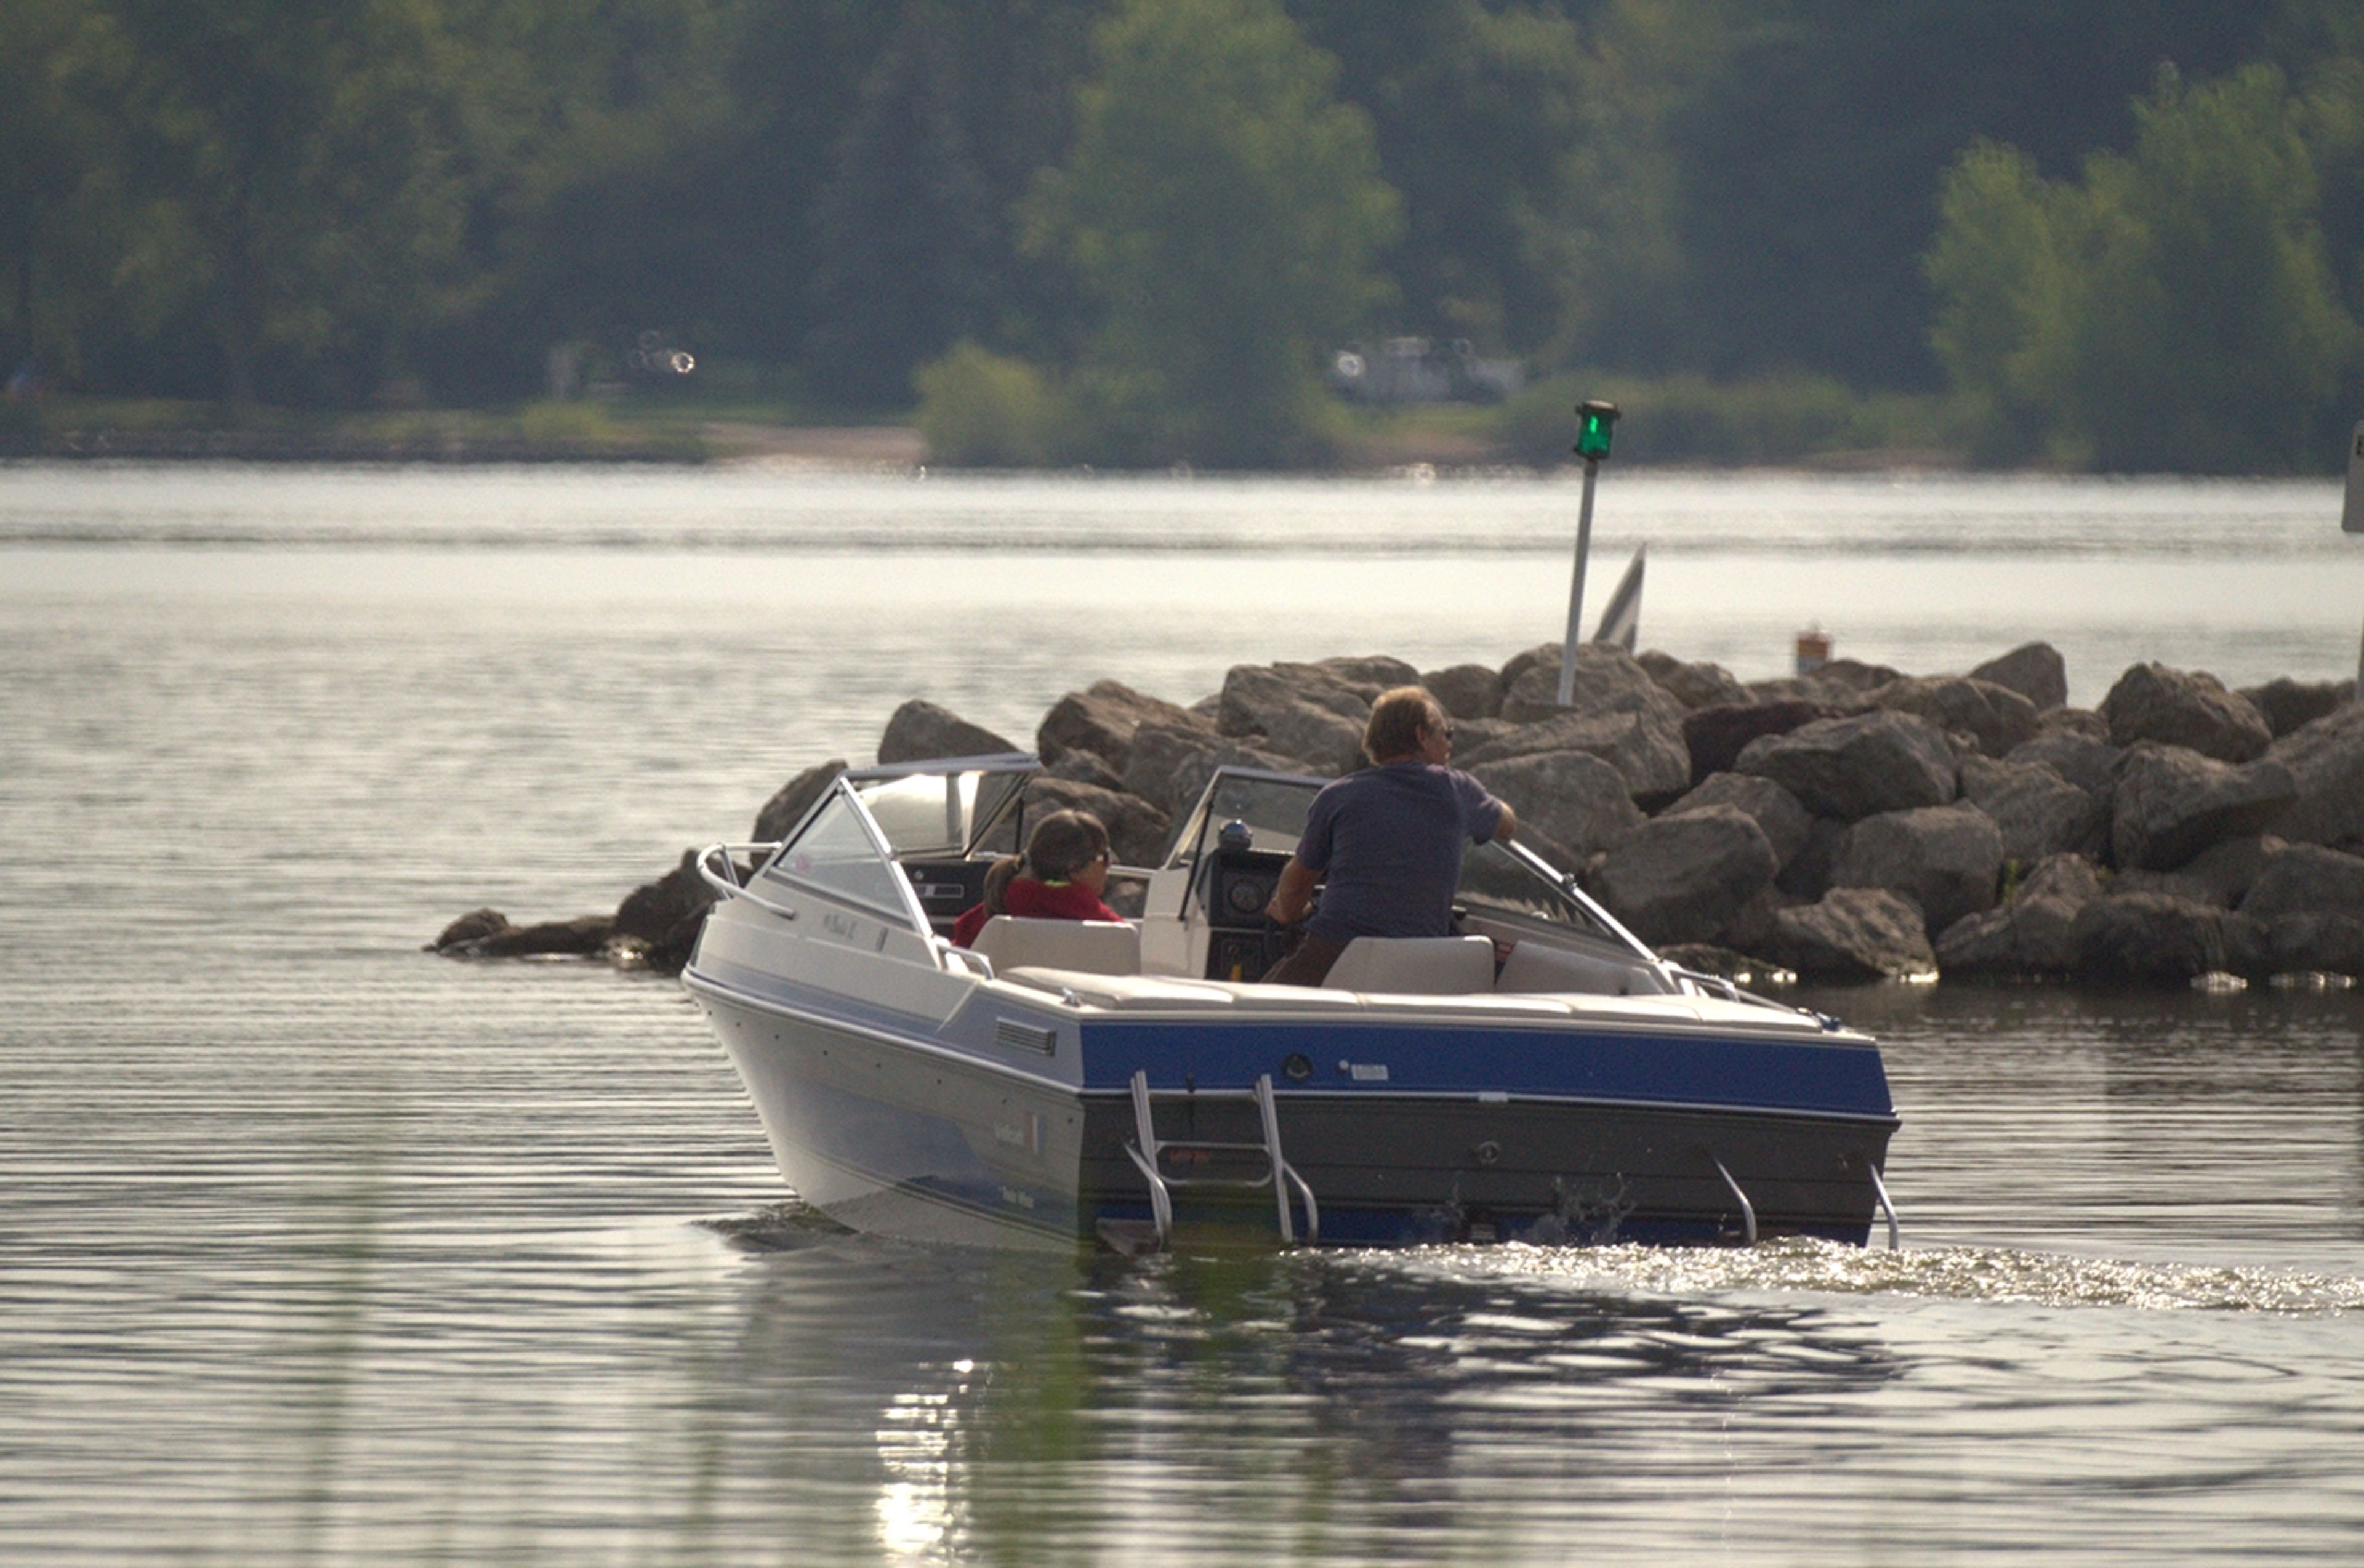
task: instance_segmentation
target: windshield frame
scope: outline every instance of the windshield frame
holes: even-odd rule
[[[905,858],[968,858],[1012,813],[1020,809],[1026,786],[1043,772],[1039,758],[1031,752],[1006,752],[888,764],[845,772],[839,780],[851,785],[864,805],[864,813],[898,863]],[[947,832],[940,839],[898,845],[867,806],[872,796],[898,784],[926,778],[942,778],[944,786]],[[963,778],[975,778],[965,801],[961,799]]]

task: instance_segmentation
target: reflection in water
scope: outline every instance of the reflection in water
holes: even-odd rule
[[[810,1227],[758,1262],[745,1338],[726,1376],[747,1430],[783,1451],[768,1468],[812,1487],[807,1505],[839,1498],[818,1539],[911,1562],[1020,1554],[1027,1562],[1091,1559],[1112,1544],[1160,1555],[1221,1551],[1302,1561],[1404,1560],[1460,1550],[1510,1524],[1525,1532],[1562,1507],[1545,1491],[1505,1511],[1496,1487],[1559,1474],[1573,1454],[1608,1454],[1634,1441],[1636,1419],[1661,1429],[1868,1395],[1900,1373],[1873,1327],[1815,1305],[1661,1299],[1466,1264],[1526,1251],[1446,1249],[1418,1255],[1331,1253],[1047,1262],[911,1249],[854,1237],[814,1244]],[[831,1423],[861,1420],[874,1438],[866,1462],[842,1451],[826,1481],[785,1456]]]
[[[745,1332],[719,1377],[746,1462],[785,1486],[801,1533],[847,1561],[1087,1562],[1131,1551],[1148,1561],[1561,1561],[1569,1532],[1613,1528],[1634,1551],[1810,1552],[1831,1535],[1912,1553],[2015,1540],[2019,1489],[2046,1473],[2107,1512],[2159,1459],[2141,1447],[2091,1451],[2100,1431],[2255,1400],[2258,1376],[2290,1378],[2343,1315],[2364,1309],[2364,1281],[2351,1275],[2144,1263],[1998,1249],[1862,1250],[1794,1239],[1753,1249],[1445,1247],[1405,1251],[1040,1260],[909,1247],[839,1233],[791,1204],[729,1227],[751,1258]],[[2297,1454],[2280,1435],[2220,1460],[2182,1453],[2191,1496],[2290,1479]],[[2265,1325],[2237,1353],[2209,1337],[2170,1352],[2137,1324],[2154,1309],[2257,1314]],[[2354,1371],[2290,1394],[2282,1417],[2326,1437],[2358,1431]],[[1812,1467],[1846,1504],[1800,1508],[1795,1479]],[[1917,1495],[1951,1503],[1942,1520],[1893,1511]],[[2004,1445],[1977,1459],[1942,1457],[1981,1434]],[[832,1424],[867,1434],[859,1448],[823,1440]],[[1965,1340],[1980,1345],[1983,1372],[1965,1373]],[[1667,1488],[1689,1490],[1691,1505],[1669,1509]]]

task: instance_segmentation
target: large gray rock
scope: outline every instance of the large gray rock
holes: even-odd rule
[[[2269,962],[2275,972],[2322,972],[2364,978],[2364,919],[2342,914],[2310,913],[2281,916],[2264,923]]]
[[[679,864],[663,877],[636,888],[620,902],[612,919],[610,940],[635,954],[647,968],[664,973],[679,973],[688,961],[708,914],[719,897],[696,870],[696,851],[686,851]],[[609,949],[612,959],[619,949]]]
[[[1419,681],[1453,719],[1466,721],[1490,718],[1498,713],[1497,672],[1487,666],[1473,663],[1452,666],[1421,674]]]
[[[1283,662],[1265,665],[1235,665],[1227,671],[1218,699],[1216,728],[1226,735],[1242,736],[1265,731],[1269,712],[1293,705],[1310,704],[1360,725],[1366,722],[1375,690],[1364,683],[1353,682],[1318,665]]]
[[[1755,703],[1755,695],[1725,668],[1711,662],[1685,662],[1652,649],[1638,655],[1637,662],[1656,683],[1689,710],[1723,706],[1747,706]]]
[[[1834,887],[1881,888],[1907,898],[1922,910],[1927,932],[1940,932],[1962,917],[1993,906],[2002,862],[2002,840],[1993,822],[1973,806],[1958,803],[1876,815],[1855,823],[1831,874]]]
[[[2296,795],[2291,773],[2276,762],[2264,761],[2236,767],[2184,747],[2145,741],[2131,747],[2121,762],[2117,785],[2111,801],[2113,860],[2122,869],[2169,870],[2185,863],[2218,840],[2263,832],[2286,812]]]
[[[912,698],[900,705],[889,717],[878,745],[877,761],[882,765],[916,761],[986,755],[1023,750],[1000,735],[967,721],[938,705],[922,698]]]
[[[1795,902],[1812,903],[1820,900],[1833,887],[1833,873],[1853,824],[1828,817],[1812,817],[1801,845],[1786,860],[1776,881],[1780,891]]]
[[[1548,667],[1553,673],[1553,684],[1546,695],[1556,695],[1556,673],[1561,665],[1562,643],[1553,642],[1535,646],[1521,651],[1506,661],[1497,674],[1495,690],[1490,706],[1491,712],[1500,715],[1511,689],[1532,671],[1539,667]]]
[[[1845,716],[1856,709],[1796,699],[1767,700],[1701,707],[1686,715],[1683,729],[1685,743],[1692,761],[1692,784],[1698,784],[1715,773],[1731,771],[1742,751],[1751,742],[1765,737],[1789,733],[1811,722]]]
[[[1935,945],[1939,966],[1946,973],[2060,974],[2073,972],[2080,956],[2074,930],[2076,917],[2085,905],[2102,895],[2099,871],[2082,856],[2062,854],[2043,862],[2018,889],[2013,901],[2002,906],[1963,917],[1941,932]]]
[[[1919,715],[1945,732],[1968,734],[1975,739],[1979,751],[1999,758],[2038,733],[2036,708],[2024,695],[2005,687],[1969,677],[1901,678],[1878,689],[1870,698],[1879,707]]]
[[[1485,787],[1509,804],[1517,815],[1521,834],[1538,834],[1579,862],[1594,853],[1622,845],[1642,828],[1646,818],[1634,803],[1624,778],[1613,765],[1588,752],[1545,752],[1482,763],[1468,770]]]
[[[1761,696],[1777,698],[1803,696],[1811,700],[1845,702],[1865,699],[1883,686],[1906,676],[1895,668],[1844,657],[1829,660],[1805,675],[1749,683],[1750,688]]]
[[[1936,960],[1927,938],[1921,910],[1893,894],[1871,888],[1835,888],[1817,903],[1778,910],[1767,955],[1809,979],[1863,980],[1924,975],[1935,972]]]
[[[1333,775],[1352,771],[1366,761],[1360,746],[1377,689],[1312,664],[1236,665],[1227,672],[1219,702],[1217,728],[1225,736],[1252,740],[1259,748],[1290,760],[1307,771]]]
[[[1560,669],[1556,647],[1549,660],[1532,657],[1544,650],[1533,650],[1523,664],[1505,665],[1505,675],[1518,666],[1506,687],[1498,713],[1503,719],[1528,724],[1550,720],[1571,712],[1580,715],[1652,711],[1668,716],[1678,733],[1685,711],[1683,705],[1658,684],[1637,660],[1614,644],[1587,643],[1578,649],[1569,706],[1563,709],[1556,700]]]
[[[785,784],[760,809],[750,838],[755,843],[773,843],[783,838],[850,764],[843,759],[834,759],[802,771]]]
[[[2179,671],[2153,662],[2129,667],[2105,697],[2100,710],[2114,744],[2126,747],[2144,740],[2187,748],[2223,762],[2242,763],[2259,756],[2274,740],[2264,717],[2250,703],[2205,673]]]
[[[1054,764],[1071,749],[1094,753],[1121,775],[1127,768],[1134,732],[1145,722],[1211,730],[1211,724],[1180,706],[1147,695],[1112,680],[1100,680],[1082,692],[1069,693],[1052,707],[1037,728],[1035,750],[1046,765]]]
[[[1123,783],[1125,792],[1152,803],[1176,822],[1194,806],[1218,766],[1240,766],[1276,772],[1295,772],[1288,761],[1242,741],[1216,735],[1207,728],[1146,721],[1136,730]]]
[[[1731,806],[1712,806],[1651,820],[1597,862],[1590,882],[1604,906],[1640,938],[1649,943],[1715,942],[1743,918],[1771,887],[1778,864],[1773,849],[1752,817]]]
[[[636,888],[621,900],[611,920],[612,934],[652,944],[663,942],[684,921],[702,917],[719,896],[695,868],[696,851],[685,851],[678,864],[662,878]]]
[[[1683,737],[1683,711],[1679,703],[1655,684],[1622,650],[1588,648],[1578,668],[1578,704],[1568,709],[1548,708],[1548,717],[1521,724],[1460,753],[1461,765],[1470,768],[1515,756],[1573,751],[1588,752],[1611,764],[1626,778],[1629,793],[1643,802],[1670,798],[1690,784],[1690,760]],[[1539,679],[1544,671],[1537,664],[1530,675]],[[1588,673],[1601,678],[1588,682]]]
[[[1999,762],[1984,756],[1972,756],[1962,762],[1960,784],[1963,797],[1993,820],[2001,836],[2004,860],[2026,868],[2057,853],[2098,854],[2107,837],[2107,800],[2066,781],[2049,766],[2035,762]]]
[[[1120,864],[1154,867],[1161,862],[1172,825],[1169,815],[1151,803],[1131,795],[1111,791],[1079,782],[1040,776],[1027,785],[1022,806],[1029,823],[1049,811],[1072,808],[1085,810],[1098,817],[1109,833],[1113,858]]]
[[[2288,844],[2267,856],[2239,906],[2243,913],[2264,922],[2292,915],[2334,914],[2364,920],[2364,858],[2313,844]]]
[[[1883,812],[1945,804],[1956,798],[1957,779],[1956,758],[1944,735],[1924,718],[1893,710],[1877,710],[1856,717],[1813,722],[1789,733],[1754,740],[1740,753],[1734,771],[1768,778],[1789,789],[1813,815],[1851,821]]]
[[[2184,863],[2169,871],[2135,869],[2120,871],[2112,884],[2113,893],[2155,892],[2227,908],[2237,907],[2256,882],[2268,859],[2286,847],[2285,841],[2272,835],[2237,837],[2220,840]]]
[[[2011,689],[2027,698],[2039,712],[2066,705],[2068,692],[2064,660],[2058,651],[2045,641],[2026,643],[1968,672],[1971,677]]]
[[[2285,769],[2293,781],[2295,797],[2275,829],[2289,840],[2355,850],[2364,849],[2364,705],[2351,704],[2308,724],[2272,744],[2266,758]]]
[[[2109,724],[2099,713],[2090,709],[2061,707],[2043,710],[2039,713],[2039,732],[2046,736],[2059,731],[2077,734],[2106,744],[2109,740]]]
[[[1400,659],[1387,655],[1366,655],[1359,656],[1334,656],[1317,661],[1311,666],[1365,695],[1367,703],[1388,689],[1421,684],[1421,675],[1416,667]]]
[[[438,947],[437,951],[448,956],[487,958],[542,957],[592,957],[603,952],[614,933],[609,916],[586,916],[569,920],[542,922],[520,927],[507,924],[471,940]]]
[[[2277,740],[2335,712],[2352,699],[2355,684],[2354,680],[2301,683],[2287,677],[2279,677],[2260,686],[2239,688],[2239,694],[2259,710]]]
[[[2114,792],[2117,765],[2124,750],[2094,735],[2066,728],[2048,729],[2007,753],[2002,760],[2010,764],[2040,764],[2047,767],[2065,781],[2105,801]]]
[[[2077,945],[2079,972],[2089,978],[2180,984],[2202,973],[2225,970],[2253,971],[2265,965],[2266,935],[2257,922],[2235,912],[2157,893],[2113,894],[2088,903],[2076,917],[2071,937]]]
[[[1756,821],[1785,867],[1806,843],[1812,819],[1793,794],[1770,779],[1746,774],[1722,773],[1713,774],[1666,808],[1667,815],[1712,805],[1734,806]]]

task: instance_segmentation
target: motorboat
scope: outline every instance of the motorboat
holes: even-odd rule
[[[1191,1239],[1371,1245],[1487,1240],[1712,1242],[1799,1233],[1863,1245],[1880,1217],[1898,1238],[1882,1172],[1896,1118],[1877,1042],[1838,1022],[1661,959],[1585,894],[1574,878],[1515,841],[1466,851],[1449,937],[1354,941],[1320,988],[1264,984],[1288,939],[1263,913],[1323,779],[1226,766],[1215,772],[1159,864],[1112,873],[1109,900],[1134,917],[1117,923],[993,917],[967,949],[948,940],[955,916],[978,901],[991,860],[1023,841],[1035,757],[1013,752],[846,772],[778,843],[708,845],[695,862],[719,895],[683,976],[748,1089],[785,1179],[801,1199],[849,1228],[911,1239],[1043,1249],[1103,1244],[1132,1251]]]

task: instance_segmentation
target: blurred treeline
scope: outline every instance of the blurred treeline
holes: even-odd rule
[[[55,385],[89,393],[309,408],[507,403],[601,383],[659,390],[673,350],[696,356],[698,384],[768,396],[797,418],[918,416],[942,450],[975,461],[1264,464],[1321,461],[1344,428],[1322,373],[1341,344],[1417,334],[1521,361],[1537,385],[1494,430],[1564,443],[1568,393],[1612,389],[1669,429],[1759,425],[1760,457],[1803,445],[1928,441],[1990,462],[2225,472],[2318,470],[2339,460],[2364,384],[2364,6],[2352,0],[0,0],[0,349]]]

